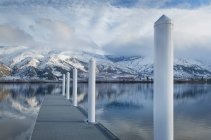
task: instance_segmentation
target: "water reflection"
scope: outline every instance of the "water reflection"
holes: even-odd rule
[[[96,103],[96,117],[98,121],[102,122],[105,126],[111,130],[118,136],[122,139],[134,139],[153,140],[153,84],[97,84],[96,95],[97,102]],[[175,140],[182,140],[186,139],[197,140],[199,139],[204,140],[210,139],[211,135],[211,109],[210,111],[211,103],[211,85],[193,84],[176,84],[174,88],[174,102]],[[87,109],[87,85],[79,85],[84,88],[79,88],[80,95],[80,105]]]
[[[5,140],[20,140],[29,139],[33,129],[34,125],[40,106],[41,103],[45,94],[53,93],[52,94],[59,92],[58,89],[59,85],[51,84],[43,84],[45,85],[39,84],[0,84],[0,139]]]
[[[96,119],[102,123],[119,137],[124,140],[136,139],[147,140],[153,140],[153,84],[97,84],[96,91]],[[39,108],[45,94],[61,94],[61,84],[0,84],[0,139],[11,139],[18,140],[29,139],[38,113]],[[174,104],[175,140],[199,140],[206,140],[210,139],[211,135],[211,85],[193,84],[176,84],[174,88]],[[87,102],[88,98],[87,93],[88,89],[87,84],[78,84],[78,99],[79,105],[87,109],[88,104]],[[70,84],[70,91],[72,91],[72,84]]]

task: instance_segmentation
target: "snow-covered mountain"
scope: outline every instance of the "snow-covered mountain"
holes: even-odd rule
[[[0,71],[1,77],[6,78],[29,79],[38,79],[53,80],[57,80],[61,78],[63,73],[65,73],[69,71],[72,72],[72,68],[75,67],[79,70],[79,76],[82,80],[87,78],[88,64],[89,59],[93,57],[96,59],[97,65],[97,78],[102,79],[131,78],[136,79],[140,79],[148,77],[151,78],[153,74],[153,61],[152,57],[136,56],[132,56],[128,57],[124,56],[117,56],[97,54],[85,52],[78,52],[64,51],[45,49],[32,49],[24,46],[20,47],[0,47]],[[174,73],[176,78],[184,79],[191,78],[211,77],[211,68],[210,66],[199,61],[194,60],[180,59],[175,59],[174,69]]]

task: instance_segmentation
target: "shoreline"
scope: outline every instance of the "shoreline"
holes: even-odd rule
[[[39,83],[62,83],[62,80],[54,81],[56,80],[0,80],[0,84],[13,83],[30,83],[34,84]],[[148,84],[149,83],[153,83],[153,80],[96,80],[96,83],[144,83]],[[203,84],[211,84],[211,81],[197,80],[174,80],[174,83],[178,84],[183,83],[196,84],[194,83]],[[88,80],[78,80],[78,83],[88,83]],[[72,80],[69,81],[72,82]]]

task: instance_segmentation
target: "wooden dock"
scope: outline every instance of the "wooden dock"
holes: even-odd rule
[[[66,99],[61,95],[46,95],[39,112],[33,132],[32,137],[31,135],[31,140],[117,140],[118,138],[102,125],[99,123],[94,124],[88,123],[86,121],[87,116],[86,115],[83,110],[82,110],[78,107],[76,107],[72,106],[71,102]]]

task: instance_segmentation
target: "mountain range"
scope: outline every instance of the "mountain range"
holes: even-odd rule
[[[79,78],[83,80],[87,79],[88,71],[88,65],[89,59],[94,58],[96,59],[97,67],[97,78],[103,80],[125,79],[136,80],[147,79],[153,77],[153,58],[149,56],[117,56],[101,54],[86,52],[80,52],[65,50],[63,51],[59,50],[30,48],[25,46],[10,47],[0,46],[0,72],[1,80],[21,79],[25,79],[54,80],[58,80],[62,78],[62,74],[68,72],[72,73],[72,70],[75,66],[78,70]],[[174,65],[174,77],[179,79],[211,78],[211,66],[201,61],[178,58],[175,58]]]

